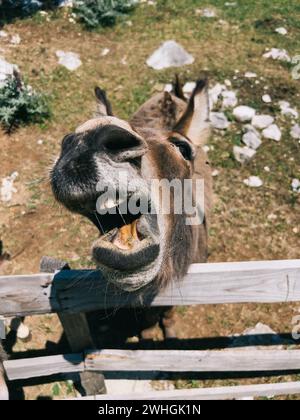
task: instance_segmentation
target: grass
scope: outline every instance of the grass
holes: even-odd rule
[[[91,267],[90,248],[96,234],[93,228],[79,216],[71,215],[54,203],[48,184],[48,169],[59,150],[62,137],[92,115],[95,108],[93,89],[97,84],[106,89],[116,114],[122,118],[128,118],[148,97],[173,79],[175,70],[155,71],[144,65],[148,56],[163,40],[174,39],[182,44],[195,58],[195,64],[178,69],[183,80],[191,81],[206,73],[212,84],[230,79],[241,104],[253,106],[260,112],[274,115],[283,131],[283,137],[280,143],[264,140],[254,159],[243,168],[232,156],[232,146],[241,144],[241,127],[236,123],[224,134],[214,133],[209,143],[212,148],[208,155],[213,167],[219,170],[219,174],[214,180],[215,205],[210,231],[210,261],[222,261],[299,258],[300,230],[296,234],[294,228],[300,225],[299,214],[299,196],[292,193],[290,186],[292,178],[300,178],[300,145],[289,136],[290,120],[281,118],[276,102],[284,98],[299,107],[300,81],[292,79],[290,66],[261,58],[266,48],[285,48],[291,56],[300,55],[300,6],[298,0],[252,1],[237,1],[239,7],[226,7],[224,1],[158,0],[157,7],[140,5],[130,16],[132,27],[121,21],[114,27],[90,32],[83,30],[82,25],[69,22],[69,10],[51,11],[46,18],[37,13],[32,18],[17,20],[3,28],[11,34],[18,33],[21,37],[21,45],[12,47],[0,40],[6,60],[17,64],[32,86],[51,98],[52,119],[45,124],[21,128],[9,137],[0,133],[1,158],[0,179],[18,169],[20,184],[26,185],[27,201],[11,208],[0,207],[0,236],[9,252],[14,255],[26,243],[25,250],[14,260],[6,264],[7,274],[39,271],[39,258],[46,254],[71,261],[74,268]],[[290,332],[292,318],[297,307],[293,305],[219,305],[213,306],[178,309],[178,331],[181,338],[220,336],[238,333],[260,321],[266,323],[277,332]],[[57,342],[60,330],[56,316],[27,319],[32,324],[33,342],[18,344],[19,350],[33,347],[42,348],[46,339]],[[79,53],[83,64],[76,72],[69,72],[57,64],[55,53],[59,49]],[[68,395],[67,386],[59,384],[52,389],[50,385],[28,390],[27,397],[57,394],[61,397]],[[243,180],[251,175],[259,175],[264,182],[263,188],[251,190],[243,184]],[[218,18],[204,19],[196,15],[195,8],[214,7]],[[246,71],[257,72],[260,83],[256,84],[243,77]],[[260,98],[267,90],[274,102],[269,105],[263,103]],[[288,35],[283,37],[273,31],[279,26],[288,28]],[[102,48],[110,48],[109,55],[101,57]],[[43,145],[36,146],[39,138],[44,140]],[[33,333],[40,326],[38,336]],[[265,166],[270,167],[270,172],[265,171]],[[125,57],[127,64],[120,64]],[[227,116],[232,120],[230,111]]]

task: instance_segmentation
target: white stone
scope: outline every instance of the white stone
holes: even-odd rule
[[[299,114],[297,110],[291,107],[290,103],[287,101],[279,101],[279,105],[282,115],[289,117],[291,117],[297,119],[299,118]]]
[[[237,161],[243,164],[249,161],[255,156],[256,152],[256,151],[248,147],[244,147],[234,146],[233,151],[234,156]]]
[[[258,129],[262,130],[270,126],[274,122],[274,118],[272,116],[266,115],[255,115],[252,120],[252,126]]]
[[[262,96],[262,101],[265,103],[271,103],[272,101],[272,99],[270,95],[266,94]]]
[[[43,143],[43,141],[44,140],[41,139],[37,140],[37,144],[40,145],[44,144]]]
[[[164,92],[168,92],[171,93],[173,89],[173,85],[171,84],[166,84],[164,87]]]
[[[278,142],[281,140],[282,135],[281,131],[277,125],[275,124],[273,124],[268,127],[269,128],[264,129],[262,133],[264,138],[274,140]]]
[[[288,34],[288,33],[287,29],[283,27],[278,27],[280,28],[276,28],[275,31],[276,32],[279,34],[284,36]]]
[[[270,172],[270,168],[267,166],[265,166],[264,169],[264,171],[269,173]]]
[[[300,125],[298,124],[297,124],[293,126],[290,132],[290,135],[295,139],[300,140]]]
[[[255,109],[252,108],[247,106],[238,106],[233,110],[233,114],[237,121],[242,122],[247,122],[251,121],[254,116],[256,112]]]
[[[18,71],[18,67],[15,65],[8,62],[2,57],[0,57],[0,88],[4,86],[6,82],[8,77],[13,75],[14,71]]]
[[[260,132],[254,127],[250,124],[247,124],[243,126],[243,129],[245,133],[250,132],[254,133],[258,138],[261,138]]]
[[[300,180],[295,178],[295,179],[292,180],[292,184],[291,185],[293,192],[300,193]]]
[[[184,94],[189,95],[193,92],[196,86],[196,83],[194,82],[188,82],[183,86],[183,90]]]
[[[257,176],[250,176],[249,178],[244,180],[244,184],[250,187],[254,188],[258,188],[262,186],[263,185],[263,181]]]
[[[227,78],[224,82],[224,83],[226,87],[231,87],[232,85],[231,81],[228,79]]]
[[[208,145],[204,145],[202,148],[205,153],[208,153],[210,151],[210,147]]]
[[[216,13],[214,9],[209,8],[205,8],[205,9],[200,10],[200,13],[202,17],[208,18],[212,18],[216,17]]]
[[[80,67],[82,63],[80,59],[78,54],[73,52],[67,52],[60,50],[56,50],[56,55],[59,59],[59,64],[63,66],[69,70],[69,71],[73,71]]]
[[[28,327],[28,326],[21,322],[17,330],[17,338],[21,340],[25,340],[29,338],[30,336],[30,331]]]
[[[148,66],[156,70],[159,70],[171,67],[179,67],[184,65],[193,64],[194,60],[193,56],[186,52],[183,47],[173,40],[170,40],[165,42],[148,58],[146,62]]]
[[[233,91],[225,90],[227,91],[223,91],[222,94],[223,99],[222,106],[224,108],[232,108],[236,106],[238,102],[237,96],[235,92]]]
[[[0,30],[0,38],[7,38],[8,37],[8,33],[6,31],[2,30]]]
[[[102,50],[100,55],[103,57],[109,54],[110,50],[109,48],[105,48]]]
[[[278,350],[278,345],[283,344],[290,344],[291,340],[283,338],[273,330],[267,325],[262,323],[258,323],[255,327],[247,328],[241,335],[237,334],[232,340],[232,342],[229,347],[231,348],[233,347],[238,348],[245,347],[245,351],[249,345],[253,349],[266,346],[273,348],[277,348]]]
[[[74,1],[72,0],[59,0],[59,7],[73,7],[73,5]]]
[[[212,171],[212,175],[213,177],[217,177],[219,174],[220,173],[219,170],[216,169]]]
[[[255,134],[255,132],[251,131],[249,131],[245,133],[242,138],[243,143],[248,147],[254,150],[257,150],[260,146],[262,142],[261,143],[260,137]]]
[[[270,51],[266,52],[263,56],[265,58],[271,58],[275,60],[283,61],[287,62],[291,62],[291,59],[289,55],[285,49],[272,48]]]
[[[10,42],[12,43],[10,44],[19,45],[21,43],[21,39],[19,35],[17,34],[15,35],[13,35]]]
[[[209,89],[209,95],[210,109],[213,109],[214,107],[217,103],[219,99],[222,92],[226,90],[226,86],[223,84],[217,83],[213,88]]]
[[[257,74],[253,72],[246,72],[245,74],[245,78],[256,78],[257,76]]]
[[[2,180],[2,185],[0,188],[0,197],[2,202],[7,202],[11,201],[13,194],[17,192],[17,190],[14,186],[14,182],[18,176],[18,172],[13,172],[11,175],[3,179]]]
[[[211,112],[210,115],[210,120],[213,128],[223,130],[228,128],[230,124],[225,114],[224,113],[216,112]]]

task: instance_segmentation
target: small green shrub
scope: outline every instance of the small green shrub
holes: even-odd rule
[[[138,3],[138,0],[89,0],[83,1],[79,0],[75,0],[73,10],[78,17],[79,21],[83,23],[86,28],[90,29],[94,29],[100,26],[111,26],[115,24],[118,17],[123,16],[133,10]]]
[[[23,83],[18,75],[15,75],[8,78],[6,83],[0,90],[0,123],[7,132],[10,132],[19,125],[33,123],[40,123],[50,117],[50,110],[48,105],[44,96],[34,91],[30,86]]]

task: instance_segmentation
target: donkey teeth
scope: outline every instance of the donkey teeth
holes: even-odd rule
[[[102,202],[100,206],[100,210],[109,210],[113,208],[117,207],[121,205],[125,202],[126,202],[126,198],[121,200],[117,200],[110,198],[103,202]]]

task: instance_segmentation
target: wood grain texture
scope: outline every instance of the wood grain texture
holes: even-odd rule
[[[64,355],[60,355],[41,357],[23,359],[4,361],[4,367],[9,380],[24,379],[47,376],[63,373],[83,372],[85,368],[82,354],[68,354]]]
[[[218,351],[153,350],[111,350],[87,351],[85,357],[80,353],[33,358],[5,361],[4,366],[9,380],[24,379],[33,377],[48,376],[60,373],[79,372],[89,371],[94,372],[99,371],[107,372],[111,371],[118,372],[157,372],[238,372],[293,371],[300,370],[300,350],[254,350],[249,348],[242,350],[229,349]]]
[[[98,395],[79,398],[75,398],[75,400],[215,400],[240,399],[250,397],[271,397],[276,396],[300,394],[300,382],[292,382],[288,383],[260,384],[255,385],[235,386],[208,388],[172,390],[168,391],[156,391],[144,393]]]
[[[144,306],[164,306],[225,303],[268,303],[300,301],[300,260],[279,261],[197,264],[192,265],[186,277],[179,283],[174,283],[158,295],[145,297]],[[133,305],[140,306],[141,304],[134,301],[134,294],[121,294],[111,289],[99,271],[83,270],[64,270],[54,275],[46,273],[28,276],[0,276],[0,315],[9,316],[23,316],[31,314],[40,314],[52,312],[73,313]]]
[[[300,370],[300,350],[260,350],[248,349],[236,350],[234,349],[217,351],[163,350],[103,350],[96,352],[88,352],[85,361],[85,365],[88,370],[115,371],[115,372],[126,371],[192,372],[246,372],[255,371],[259,372],[270,371],[287,371]]]

